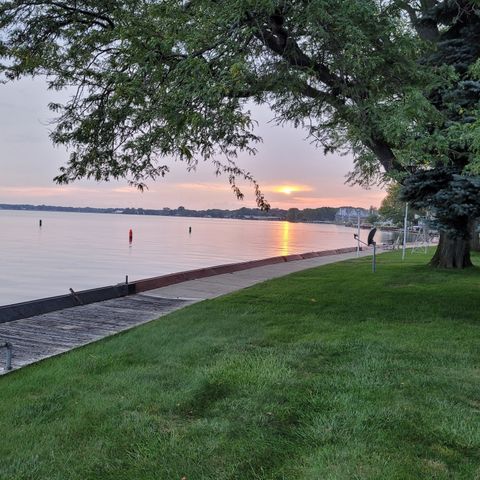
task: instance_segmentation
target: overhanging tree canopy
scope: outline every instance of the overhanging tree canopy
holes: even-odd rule
[[[464,119],[475,115],[475,82],[461,84],[476,73],[471,69],[478,57],[478,45],[467,47],[461,42],[477,38],[478,18],[473,1],[397,0],[221,0],[147,0],[91,1],[16,0],[3,2],[0,12],[2,70],[8,80],[27,75],[46,75],[51,88],[76,87],[76,93],[66,105],[50,105],[59,117],[52,141],[69,146],[72,153],[68,164],[56,179],[63,184],[84,176],[99,179],[125,177],[138,187],[169,170],[160,159],[170,155],[192,166],[200,159],[213,160],[218,170],[227,172],[234,190],[240,195],[234,179],[239,175],[254,180],[233,163],[239,151],[253,152],[256,138],[246,100],[269,104],[279,122],[292,121],[295,125],[305,127],[313,139],[327,150],[348,149],[354,153],[356,165],[353,180],[366,184],[386,172],[397,177],[441,163],[455,163],[460,170],[474,164],[476,131]],[[444,41],[460,48],[466,69],[453,65]],[[455,95],[459,85],[468,98],[462,112],[456,111]],[[256,183],[258,205],[267,206]],[[456,132],[462,135],[460,144]]]
[[[155,1],[37,1],[18,0],[4,3],[0,9],[0,27],[3,33],[2,55],[7,60],[2,68],[7,78],[14,79],[26,75],[46,75],[51,88],[74,87],[78,90],[67,105],[50,105],[60,116],[52,141],[72,147],[73,153],[69,165],[57,179],[63,183],[85,176],[101,179],[125,176],[139,186],[146,179],[165,174],[169,167],[157,163],[162,156],[173,155],[191,165],[200,158],[232,158],[240,150],[252,151],[256,139],[249,113],[242,110],[246,99],[269,103],[280,121],[291,121],[308,127],[311,134],[328,148],[353,147],[360,161],[376,172],[378,168],[372,158],[373,152],[388,171],[396,158],[384,137],[379,99],[390,102],[402,95],[402,102],[410,100],[403,94],[405,78],[412,75],[417,45],[409,33],[399,9],[392,5],[384,7],[377,1],[324,0],[311,2],[227,1],[194,0],[190,2],[173,0]]]

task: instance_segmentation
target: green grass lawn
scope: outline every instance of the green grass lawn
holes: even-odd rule
[[[425,266],[429,255],[413,254],[402,264],[398,252],[379,256],[377,273],[372,275],[370,259],[349,261],[294,274],[211,301],[205,301],[138,328],[0,378],[0,479],[64,480],[213,479],[480,479],[480,268],[461,272],[435,271]]]

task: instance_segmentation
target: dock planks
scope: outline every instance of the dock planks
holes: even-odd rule
[[[134,295],[66,309],[32,317],[13,321],[0,324],[0,342],[7,341],[13,345],[12,371],[38,361],[70,350],[150,321],[195,302],[191,300],[163,298],[150,296],[145,294]],[[0,352],[0,375],[6,373],[3,348]]]

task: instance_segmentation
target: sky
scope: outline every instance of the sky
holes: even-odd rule
[[[148,183],[148,191],[140,192],[125,182],[98,182],[82,180],[66,186],[56,185],[52,180],[59,168],[67,163],[68,153],[64,148],[53,147],[49,138],[54,114],[47,109],[48,103],[64,98],[66,94],[47,90],[43,79],[37,77],[0,86],[0,203],[20,203],[83,207],[87,206],[96,207],[176,208],[180,205],[192,209],[206,209],[210,208],[233,209],[256,206],[252,188],[247,184],[240,184],[245,197],[242,201],[236,199],[225,176],[216,177],[212,165],[202,162],[194,172],[188,172],[181,162],[164,162],[171,165],[171,172],[164,178]],[[238,165],[254,175],[272,208],[305,208],[351,206],[362,207],[379,206],[386,193],[379,188],[365,189],[345,184],[345,177],[353,167],[352,156],[324,155],[323,150],[310,144],[304,131],[289,126],[280,128],[271,122],[272,115],[268,108],[254,106],[252,111],[258,123],[257,132],[264,140],[257,146],[258,153],[254,156],[243,155],[238,157]]]

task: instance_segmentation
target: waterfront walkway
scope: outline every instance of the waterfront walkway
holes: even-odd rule
[[[137,294],[106,301],[70,308],[28,318],[0,324],[0,343],[7,341],[13,345],[12,371],[22,367],[96,341],[106,337],[148,322],[193,303],[230,293],[263,281],[279,277],[302,270],[353,258],[357,256],[355,252],[311,258],[256,267],[240,271],[187,281]],[[0,374],[7,373],[4,369],[4,350],[0,350]],[[372,252],[360,252],[360,256],[370,255]]]

